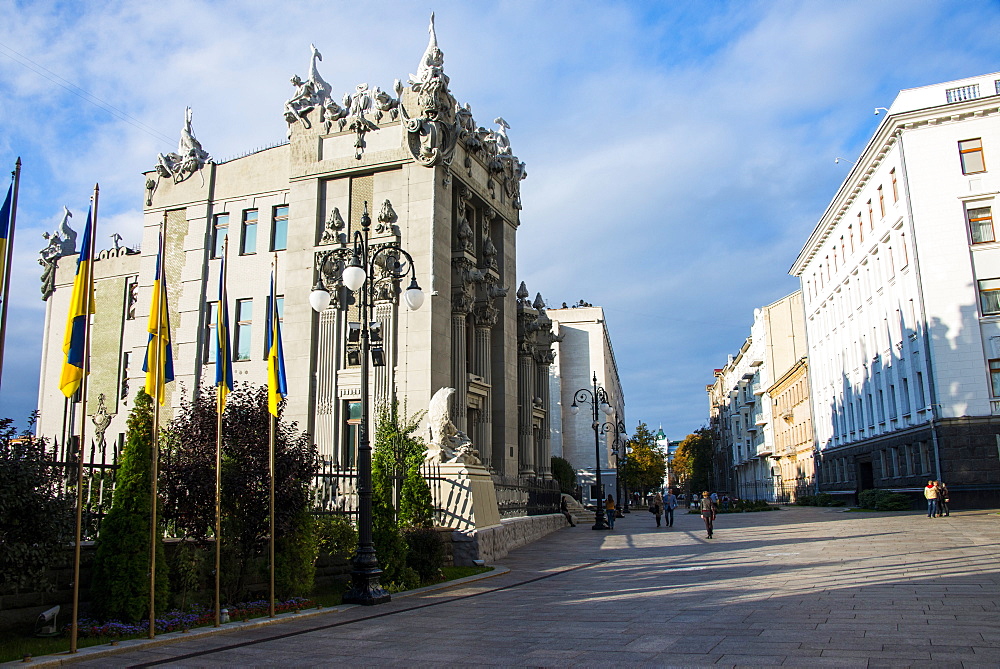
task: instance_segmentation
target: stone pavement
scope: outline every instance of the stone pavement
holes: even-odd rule
[[[950,518],[930,519],[919,513],[845,513],[840,509],[787,508],[777,512],[719,515],[714,540],[706,540],[699,516],[678,514],[674,528],[656,529],[652,515],[640,510],[618,520],[614,532],[594,532],[586,525],[563,529],[504,558],[508,573],[458,586],[396,599],[381,607],[354,607],[261,627],[177,642],[84,661],[84,666],[351,665],[463,666],[476,665],[557,666],[767,666],[771,665],[861,667],[901,666],[992,667],[1000,665],[1000,515],[984,511],[955,512]]]

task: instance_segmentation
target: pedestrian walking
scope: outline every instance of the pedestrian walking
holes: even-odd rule
[[[677,498],[672,489],[668,489],[667,494],[664,498],[664,504],[666,527],[673,527],[674,517],[674,511],[678,504]]]
[[[649,507],[650,511],[654,513],[657,527],[661,527],[661,519],[663,514],[664,504],[664,500],[661,493],[657,492],[650,501],[650,505]]]
[[[706,527],[707,534],[706,538],[713,539],[714,522],[717,508],[713,502],[708,491],[703,491],[701,501],[701,515]]]
[[[605,511],[609,528],[614,530],[615,512],[615,499],[609,494],[605,502]]]
[[[938,490],[936,485],[936,481],[932,481],[928,481],[927,485],[924,489],[924,494],[928,504],[928,510],[927,517],[932,519],[935,515],[938,497]]]
[[[724,511],[728,511],[730,504],[730,499],[728,495],[724,495],[722,498],[722,507]]]
[[[946,485],[943,481],[937,481],[937,488],[938,495],[937,500],[937,516],[940,517],[943,515],[946,517],[950,515],[950,511],[949,506],[950,502],[948,489]]]

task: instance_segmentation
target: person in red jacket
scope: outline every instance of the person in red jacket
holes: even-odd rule
[[[938,498],[938,490],[935,481],[928,481],[928,482],[924,489],[924,494],[928,504],[928,518],[932,518],[935,516]]]

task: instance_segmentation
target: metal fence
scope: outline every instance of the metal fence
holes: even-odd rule
[[[531,479],[494,474],[492,477],[497,497],[500,517],[505,518],[539,515],[559,512],[561,495],[558,482],[553,480]]]
[[[345,467],[337,463],[327,461],[322,463],[318,472],[314,477],[312,487],[313,513],[317,515],[346,515],[356,522],[359,504],[357,470],[352,467]],[[442,499],[442,482],[446,479],[441,475],[439,466],[429,463],[423,463],[420,468],[421,476],[430,488],[432,500],[436,502]],[[392,500],[395,508],[399,508],[405,472],[402,467],[388,476],[392,486]],[[433,511],[436,522],[440,523],[444,515],[442,509],[435,505]]]

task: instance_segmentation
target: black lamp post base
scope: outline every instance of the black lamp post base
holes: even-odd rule
[[[342,602],[346,604],[357,604],[369,606],[391,602],[391,595],[380,586],[381,569],[355,570],[352,574],[352,587],[342,596]]]
[[[603,513],[598,512],[595,523],[591,529],[594,530],[610,530],[610,528],[606,521],[605,517]]]

